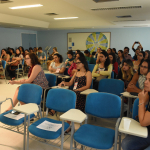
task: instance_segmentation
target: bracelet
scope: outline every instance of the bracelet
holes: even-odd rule
[[[144,104],[144,101],[143,103],[141,103],[137,106]]]

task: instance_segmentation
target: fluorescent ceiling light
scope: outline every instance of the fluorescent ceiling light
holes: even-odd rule
[[[75,19],[79,17],[66,17],[64,18],[54,18],[54,20],[58,20],[67,19]]]
[[[21,6],[11,7],[8,8],[12,9],[21,9],[26,8],[39,7],[44,6],[40,4],[36,4],[34,5],[29,5]]]

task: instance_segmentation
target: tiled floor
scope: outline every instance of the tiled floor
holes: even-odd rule
[[[23,135],[17,133],[1,128],[0,129],[0,150],[22,150],[23,146]],[[20,85],[14,85],[6,84],[4,79],[0,79],[0,97],[3,96],[9,98],[7,97],[13,98],[13,96],[15,92],[15,89]],[[95,119],[90,119],[89,122],[90,124],[94,124],[99,126],[108,127],[114,129],[115,125],[115,123],[116,119],[102,119],[96,118],[98,119],[93,118]],[[50,146],[33,140],[30,140],[29,143],[30,150],[47,150],[52,149],[54,150],[58,148],[55,148]],[[1,112],[3,112],[7,109],[10,104],[10,102],[9,100],[3,103],[1,109],[2,107]],[[64,144],[64,149],[69,149],[70,143],[70,137]],[[79,124],[76,124],[75,127],[77,130],[79,126]],[[57,118],[55,115],[53,116],[48,116],[51,118]],[[112,147],[111,150],[113,149]],[[25,76],[24,78],[26,78]],[[90,116],[89,118],[91,118]]]

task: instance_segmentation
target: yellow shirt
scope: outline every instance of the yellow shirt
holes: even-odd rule
[[[99,77],[101,75],[106,76],[108,76],[108,78],[111,78],[111,75],[113,67],[111,63],[108,67],[108,70],[106,71],[100,71],[100,74],[95,72],[98,70],[96,69],[98,69],[100,64],[96,64],[92,72],[92,77]]]

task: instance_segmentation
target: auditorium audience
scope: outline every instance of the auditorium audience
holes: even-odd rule
[[[36,84],[40,86],[44,89],[48,88],[48,82],[45,76],[44,71],[43,72],[41,65],[40,67],[40,63],[37,57],[34,53],[30,53],[25,56],[26,65],[27,64],[30,68],[28,74],[28,79],[23,79],[18,81],[14,80],[13,80],[8,82],[13,85],[14,84],[24,84],[29,83]],[[13,99],[13,105],[15,106],[18,102],[17,98],[19,89],[19,87],[18,87],[15,92]],[[7,110],[7,111],[12,109],[12,105],[10,105]],[[25,103],[21,102],[20,102],[22,106]]]
[[[139,67],[139,65],[144,58],[145,56],[145,52],[142,51],[138,53],[137,56],[137,61],[133,61],[133,63],[134,67],[133,67],[135,72],[137,72],[137,71]]]
[[[122,68],[120,70],[118,74],[117,79],[119,79],[123,81],[124,81],[125,89],[126,89],[130,81],[131,81],[134,74],[133,66],[133,62],[129,59],[125,59],[127,60],[124,60],[122,64]]]
[[[146,79],[146,76],[150,67],[150,61],[148,60],[142,60],[141,65],[140,63],[139,68],[137,72],[138,73],[135,73],[127,88],[128,93],[129,92],[133,92],[137,93],[141,92],[144,88],[144,83]],[[136,86],[137,84],[138,82],[138,87]]]

